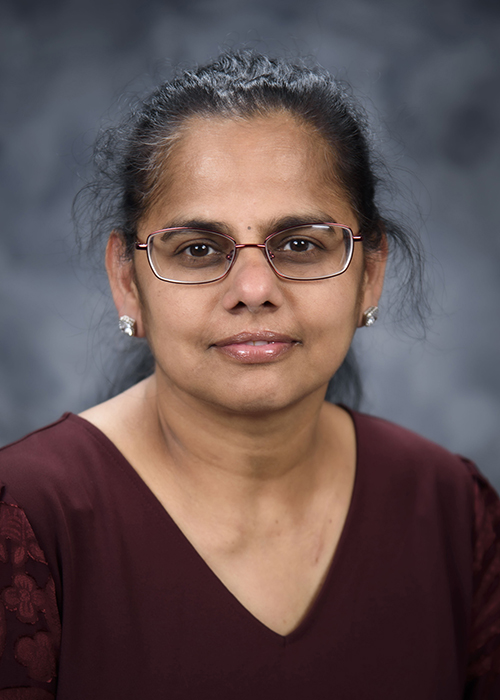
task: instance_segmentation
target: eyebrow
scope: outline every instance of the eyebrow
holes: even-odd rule
[[[185,228],[224,233],[230,236],[230,229],[225,223],[210,220],[200,219],[177,219],[170,222],[159,230],[174,228]]]
[[[306,213],[298,215],[291,215],[272,219],[266,227],[267,232],[265,235],[286,229],[313,223],[337,223],[335,219],[329,215],[322,212]],[[224,233],[232,237],[233,233],[228,225],[222,222],[205,219],[176,219],[171,221],[160,230],[172,228],[185,228]]]
[[[306,213],[302,215],[292,215],[272,220],[270,227],[271,232],[304,225],[305,224],[317,224],[326,222],[331,223],[338,223],[330,215],[323,212],[316,212]]]

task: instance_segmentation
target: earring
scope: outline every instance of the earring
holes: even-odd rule
[[[126,315],[122,315],[119,319],[119,330],[130,337],[135,336],[136,332],[136,320]]]
[[[363,326],[368,327],[373,326],[376,321],[378,317],[379,310],[377,306],[370,306],[364,311],[363,316]]]

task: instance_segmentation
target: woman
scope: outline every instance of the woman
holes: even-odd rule
[[[160,87],[135,116],[119,156],[118,193],[113,192],[106,265],[122,331],[146,339],[155,359],[154,373],[127,391],[77,416],[69,415],[2,451],[2,575],[0,698],[227,698],[285,697],[419,699],[500,698],[500,595],[498,591],[500,507],[497,496],[472,464],[399,427],[324,401],[329,381],[341,367],[357,328],[375,323],[388,252],[402,233],[379,215],[375,202],[375,181],[361,121],[340,87],[327,74],[250,54],[229,55]]]

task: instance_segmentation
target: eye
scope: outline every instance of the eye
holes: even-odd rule
[[[284,244],[282,248],[284,251],[299,252],[307,252],[312,250],[317,246],[310,240],[303,238],[293,238],[288,241]]]
[[[214,248],[206,243],[199,242],[186,246],[178,252],[186,254],[193,257],[205,257],[216,252]]]

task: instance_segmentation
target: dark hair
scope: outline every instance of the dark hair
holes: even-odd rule
[[[377,201],[383,180],[375,173],[380,172],[380,161],[374,159],[367,141],[367,117],[353,99],[349,88],[322,69],[280,59],[273,59],[248,51],[224,54],[214,61],[195,70],[186,70],[169,82],[163,83],[141,104],[136,107],[124,123],[103,133],[95,148],[96,179],[83,190],[91,222],[91,240],[106,237],[113,228],[123,234],[128,253],[132,255],[138,224],[155,199],[169,149],[191,117],[216,117],[247,118],[285,111],[314,129],[328,144],[333,178],[348,198],[364,238],[363,246],[368,253],[376,251],[386,235],[392,257],[398,258],[401,271],[399,317],[405,317],[408,303],[413,306],[419,321],[423,320],[425,303],[422,291],[422,256],[418,241],[398,224],[381,215]],[[354,356],[350,353],[331,382],[327,397],[356,405],[362,395],[359,374]],[[114,389],[119,391],[153,370],[154,363],[150,355],[139,360],[141,369]]]

